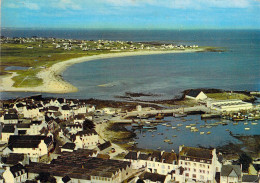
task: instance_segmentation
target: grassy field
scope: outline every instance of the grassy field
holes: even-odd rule
[[[30,67],[29,69],[25,70],[19,70],[16,72],[20,75],[13,78],[15,87],[26,87],[37,86],[42,84],[42,79],[37,78],[36,75],[43,67],[49,67],[55,63],[78,57],[95,55],[107,53],[111,53],[109,50],[83,51],[77,48],[73,48],[70,50],[65,50],[61,48],[55,48],[51,43],[47,43],[41,44],[41,47],[39,47],[40,42],[33,42],[35,43],[13,44],[1,44],[1,49],[0,75],[8,74],[8,72],[4,69],[9,66],[13,66]],[[28,49],[29,45],[33,47],[33,49]]]
[[[206,95],[210,98],[212,98],[218,100],[225,100],[234,99],[238,99],[246,101],[249,101],[253,99],[254,98],[253,96],[249,96],[244,94],[236,93],[230,93],[225,92],[221,93],[207,93]]]

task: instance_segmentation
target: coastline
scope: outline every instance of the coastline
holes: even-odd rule
[[[96,60],[101,59],[113,58],[122,57],[132,56],[147,55],[159,54],[180,53],[186,53],[199,52],[204,50],[202,49],[190,49],[186,50],[173,50],[161,51],[163,50],[155,51],[141,51],[125,52],[121,52],[104,54],[89,56],[82,56],[84,57],[70,59],[66,61],[59,62],[55,64],[48,68],[42,70],[36,75],[43,80],[43,84],[39,86],[35,87],[13,87],[14,80],[13,82],[12,78],[17,75],[16,71],[9,75],[0,78],[1,82],[0,87],[0,92],[33,92],[56,93],[68,93],[77,92],[78,88],[69,83],[59,76],[63,72],[70,66],[79,63]]]

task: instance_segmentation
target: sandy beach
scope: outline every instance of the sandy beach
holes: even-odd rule
[[[2,92],[6,91],[21,92],[34,92],[57,93],[66,93],[77,92],[78,90],[76,87],[69,83],[64,80],[59,75],[63,72],[70,66],[74,64],[84,62],[96,60],[101,59],[130,56],[147,55],[157,54],[178,53],[186,53],[191,52],[202,51],[202,49],[198,49],[194,50],[191,49],[187,50],[176,50],[164,51],[160,50],[156,51],[146,51],[124,52],[119,52],[115,53],[103,54],[91,56],[86,56],[72,59],[65,61],[60,62],[55,64],[48,68],[41,70],[36,76],[43,79],[43,83],[41,86],[33,87],[13,87],[14,81],[11,79],[18,74],[15,72],[9,75],[4,76],[0,78],[1,82],[0,83],[0,91]]]

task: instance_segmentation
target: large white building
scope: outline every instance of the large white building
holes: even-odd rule
[[[184,172],[185,180],[193,180],[203,182],[214,182],[215,180],[215,176],[216,172],[220,172],[221,170],[221,164],[218,160],[216,153],[216,149],[212,149],[212,150],[208,149],[189,147],[180,146],[179,149],[179,166],[183,167],[184,168]]]
[[[207,103],[207,107],[209,107],[214,110],[222,112],[237,111],[241,110],[245,110],[252,109],[253,107],[252,103],[244,102],[241,100],[233,99],[235,100],[208,100]]]

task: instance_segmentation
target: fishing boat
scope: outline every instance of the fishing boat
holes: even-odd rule
[[[250,128],[245,128],[245,130],[250,130]]]
[[[209,132],[208,130],[207,134],[211,134],[210,130]]]
[[[164,142],[170,142],[170,139],[165,139]]]
[[[187,125],[186,128],[191,128],[191,126],[189,125]]]
[[[169,127],[173,126],[170,124],[165,125],[168,127]]]
[[[176,129],[178,127],[172,127],[172,129]]]
[[[172,115],[174,116],[173,117],[177,118],[186,117],[188,115],[184,113],[176,113]]]
[[[157,127],[153,126],[144,126],[141,128],[146,129],[157,129]]]
[[[253,125],[257,125],[259,123],[254,122],[250,123]]]
[[[155,118],[155,119],[159,120],[164,118],[164,115],[160,113],[156,115]]]
[[[200,132],[200,135],[202,135],[206,132]]]

